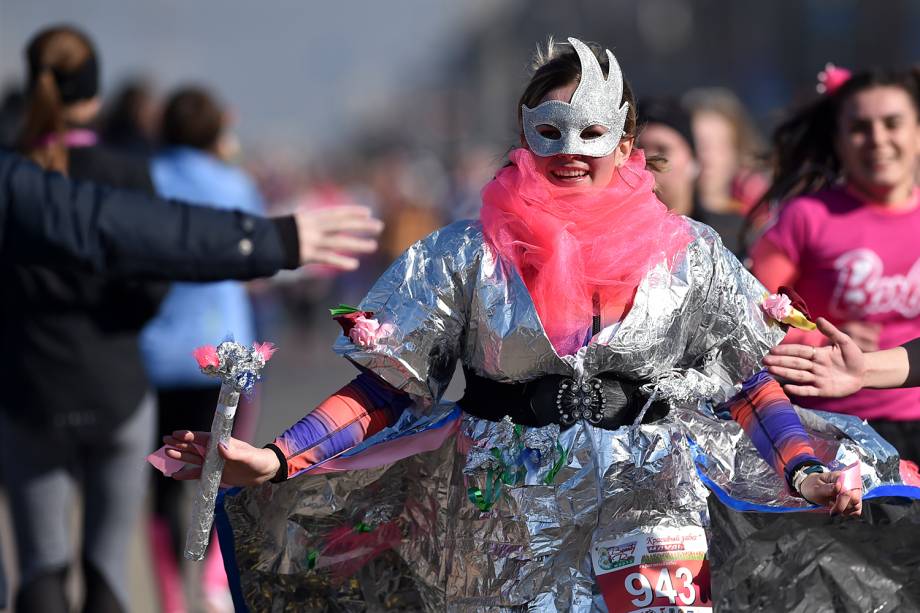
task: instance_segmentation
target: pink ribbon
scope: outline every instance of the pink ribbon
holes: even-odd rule
[[[187,465],[185,462],[168,457],[166,453],[167,446],[164,445],[157,450],[146,457],[147,462],[149,463],[166,477],[170,477]],[[200,455],[204,457],[206,453],[206,448],[194,442],[193,445]]]
[[[62,134],[54,133],[50,133],[43,136],[36,141],[36,147],[45,147],[50,145],[59,143],[69,148],[74,148],[91,147],[98,144],[98,137],[94,131],[83,129],[73,129],[67,131]]]
[[[911,461],[900,459],[899,470],[902,481],[907,485],[918,487],[920,487],[920,471],[917,464]]]
[[[846,491],[862,489],[861,468],[860,462],[856,461],[842,470],[840,475],[838,476],[837,483],[841,484],[843,490]]]

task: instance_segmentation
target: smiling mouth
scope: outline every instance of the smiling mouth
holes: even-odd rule
[[[577,180],[585,177],[589,174],[588,170],[573,168],[560,168],[552,171],[553,176],[561,180]]]
[[[884,169],[888,167],[893,164],[896,160],[889,158],[883,159],[871,159],[866,161],[866,165],[871,169],[875,170],[879,170]]]

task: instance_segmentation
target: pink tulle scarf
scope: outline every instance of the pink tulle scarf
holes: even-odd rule
[[[654,194],[654,177],[645,167],[644,153],[636,148],[606,188],[578,188],[555,186],[538,171],[532,153],[525,149],[516,149],[509,154],[512,165],[503,168],[483,189],[481,218],[486,239],[502,257],[513,264],[527,286],[548,337],[560,355],[573,354],[583,345],[595,311],[595,294],[601,305],[629,305],[642,278],[655,265],[665,260],[671,266],[675,255],[683,251],[691,238],[684,219],[670,213]]]

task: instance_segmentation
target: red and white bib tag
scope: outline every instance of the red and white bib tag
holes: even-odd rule
[[[676,528],[659,527],[651,530],[632,534],[616,540],[594,543],[591,552],[594,569],[599,587],[610,613],[712,613],[709,563],[707,557],[707,543],[704,529],[694,526]]]

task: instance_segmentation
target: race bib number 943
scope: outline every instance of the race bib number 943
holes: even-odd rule
[[[677,528],[659,528],[629,535],[617,540],[592,544],[593,564],[599,587],[610,613],[711,613],[712,609],[706,537],[703,528],[692,526]]]

